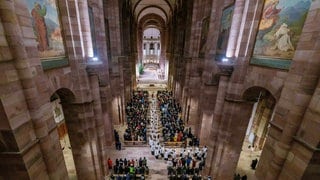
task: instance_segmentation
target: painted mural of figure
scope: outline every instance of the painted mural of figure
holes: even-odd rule
[[[274,35],[274,36],[276,39],[276,43],[273,49],[280,49],[278,50],[283,51],[294,50],[294,48],[291,42],[291,39],[289,34],[290,30],[287,25],[286,23],[283,23]]]
[[[228,38],[229,38],[229,33],[230,29],[229,28],[227,29],[223,29],[220,33],[218,38],[218,42],[217,43],[218,49],[222,50],[226,50]]]
[[[39,3],[35,2],[34,4],[34,8],[32,9],[31,14],[34,20],[34,28],[36,35],[38,43],[39,43],[38,46],[39,51],[44,51],[49,49],[49,43],[47,33],[47,28],[44,17],[46,16],[47,10],[45,4],[41,9],[41,5]]]
[[[201,35],[200,42],[199,53],[199,57],[204,57],[206,46],[207,37],[209,29],[209,18],[205,18],[202,23]]]
[[[279,16],[278,15],[281,10],[282,9],[277,9],[277,7],[275,7],[279,4],[279,0],[268,0],[264,9],[264,13],[263,11],[261,22],[260,20],[259,30],[263,30],[267,29],[271,27],[275,24],[278,19]]]

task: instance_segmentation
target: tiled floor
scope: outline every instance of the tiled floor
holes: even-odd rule
[[[61,147],[63,148],[63,153],[66,164],[67,169],[69,178],[71,180],[76,180],[77,178],[75,167],[75,166],[72,154],[72,150],[70,145],[69,136],[67,135],[66,134],[64,138],[60,140]]]
[[[138,79],[138,84],[166,84],[167,82],[167,80],[165,79],[159,79],[158,74],[156,69],[152,68],[146,68],[145,70],[144,68],[144,73],[138,76],[137,81]]]
[[[237,168],[235,173],[239,173],[242,176],[246,174],[248,178],[248,180],[255,180],[257,179],[254,174],[256,170],[252,170],[250,165],[251,165],[252,160],[257,158],[258,159],[260,158],[261,152],[262,151],[252,151],[252,150],[248,148],[249,144],[248,140],[243,143],[242,151],[239,159]]]

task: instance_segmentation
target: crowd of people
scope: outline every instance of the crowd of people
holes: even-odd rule
[[[162,159],[167,162],[168,176],[169,179],[201,179],[200,171],[204,168],[205,164],[205,160],[207,155],[207,147],[205,146],[199,149],[199,141],[191,132],[191,128],[184,128],[184,123],[181,118],[181,108],[179,104],[175,100],[172,96],[172,93],[168,91],[158,91],[157,94],[158,105],[160,109],[160,114],[164,141],[177,142],[185,141],[185,145],[184,148],[168,148],[161,144],[159,138],[159,134],[155,133],[158,129],[153,128],[149,139],[149,143],[151,150],[151,154],[155,156],[156,159]],[[158,128],[158,117],[156,116],[151,121],[154,126]],[[152,103],[150,107],[151,116],[155,110],[154,101],[152,98]],[[189,144],[186,143],[189,139]]]
[[[149,174],[149,169],[147,165],[147,160],[145,157],[141,157],[138,159],[125,159],[127,158],[121,159],[123,158],[117,159],[116,158],[115,163],[113,166],[113,162],[109,157],[108,162],[108,166],[110,170],[113,169],[113,174],[111,175],[111,179],[116,179],[120,178],[129,179],[133,179],[137,178],[137,176],[141,179],[142,179]]]
[[[147,141],[147,127],[146,127],[148,122],[147,115],[147,111],[149,106],[148,97],[148,91],[133,91],[132,97],[131,101],[127,103],[126,110],[127,126],[128,126],[124,134],[124,140],[127,141]]]
[[[207,154],[207,147],[205,146],[201,148],[199,146],[199,139],[191,133],[191,128],[185,128],[184,122],[181,118],[181,106],[172,96],[172,92],[168,91],[158,91],[156,95],[152,94],[149,102],[148,99],[149,95],[147,91],[134,91],[131,101],[127,103],[126,110],[128,128],[125,130],[124,139],[128,141],[147,141],[147,124],[149,124],[149,143],[151,150],[151,154],[157,159],[162,159],[166,161],[169,179],[203,179],[200,174],[200,172],[204,167]],[[141,175],[138,178],[143,179],[145,174],[147,174],[149,170],[145,158],[137,160],[116,159],[116,163],[113,167],[114,179],[131,179],[137,175]],[[184,142],[184,148],[170,148],[165,146],[162,142],[162,137],[165,142]],[[150,119],[148,119],[147,114],[148,110],[150,114]]]
[[[172,92],[170,91],[158,91],[157,93],[157,97],[160,108],[161,115],[160,119],[162,126],[162,130],[164,141],[178,142],[185,141],[187,137],[188,133],[185,131],[183,119],[182,121],[181,116],[181,112],[182,112],[180,104],[172,97]]]

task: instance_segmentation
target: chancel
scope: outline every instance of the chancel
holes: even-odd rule
[[[84,180],[127,179],[222,180],[273,180],[320,179],[320,10],[320,0],[79,0],[0,0],[0,180],[54,180],[75,179]]]

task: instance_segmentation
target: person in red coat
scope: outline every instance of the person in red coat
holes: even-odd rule
[[[108,168],[111,169],[112,169],[112,161],[109,157],[108,159],[108,163],[107,161],[108,165]]]

